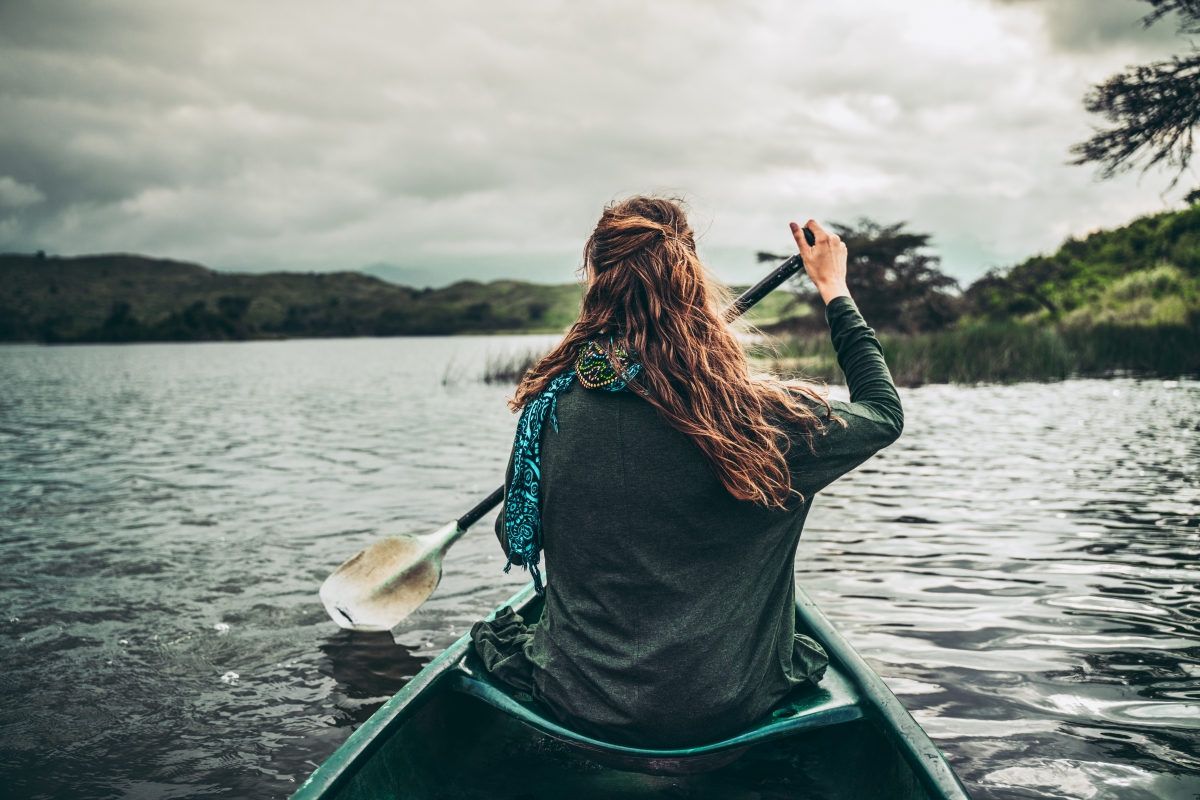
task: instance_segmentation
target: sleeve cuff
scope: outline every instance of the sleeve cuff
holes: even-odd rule
[[[847,314],[857,314],[858,310],[856,304],[850,296],[840,296],[833,299],[826,307],[826,319],[831,329],[834,325],[834,320],[843,317]]]

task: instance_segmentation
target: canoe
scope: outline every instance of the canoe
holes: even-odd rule
[[[969,800],[969,795],[939,750],[904,707],[801,588],[797,587],[797,629],[821,642],[830,656],[830,666],[818,687],[800,687],[759,724],[726,741],[680,751],[655,751],[611,745],[568,731],[531,697],[493,680],[481,667],[467,633],[431,662],[358,729],[301,785],[293,800],[405,800],[491,798],[526,800],[691,797],[916,800]],[[530,584],[508,601],[527,621],[537,621],[543,606]]]

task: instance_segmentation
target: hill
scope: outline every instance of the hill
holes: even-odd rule
[[[0,253],[0,341],[93,342],[242,340],[260,338],[420,335],[472,333],[562,332],[578,315],[582,288],[575,284],[545,285],[509,280],[482,283],[466,280],[440,289],[420,289],[394,284],[360,272],[243,274],[217,272],[196,264],[124,254],[66,258]],[[808,310],[796,307],[787,292],[775,292],[754,309],[749,320],[761,324]]]
[[[462,282],[437,290],[402,287],[358,272],[238,274],[217,272],[195,264],[130,255],[102,255],[71,258],[0,254],[0,341],[87,342],[232,340],[258,338],[355,336],[438,335],[461,333],[560,331],[576,318],[581,291],[577,285],[547,286],[516,281]]]
[[[1194,324],[1200,311],[1200,203],[1182,211],[1163,213],[1140,218],[1119,229],[1098,231],[1082,239],[1069,239],[1052,255],[1033,257],[1004,273],[994,271],[972,284],[965,293],[974,314],[992,319],[1021,319],[1032,322],[1061,323],[1073,328],[1110,324],[1139,327]]]

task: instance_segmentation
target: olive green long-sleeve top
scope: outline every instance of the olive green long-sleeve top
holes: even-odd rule
[[[557,400],[558,433],[548,424],[543,431],[541,492],[547,583],[545,612],[536,626],[478,624],[472,632],[480,655],[496,677],[527,691],[580,732],[614,743],[653,748],[683,748],[724,739],[755,723],[807,676],[794,661],[794,560],[805,520],[815,494],[900,436],[904,413],[877,340],[850,298],[836,298],[826,308],[833,343],[850,389],[850,403],[831,401],[833,413],[846,424],[828,420],[810,448],[801,431],[782,427],[792,441],[787,457],[793,487],[804,496],[787,510],[771,510],[730,496],[693,442],[663,421],[654,408],[632,392],[591,391],[576,383]],[[496,530],[504,544],[502,512]],[[813,404],[824,419],[824,406]]]

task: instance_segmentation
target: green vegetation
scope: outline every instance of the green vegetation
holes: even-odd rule
[[[214,272],[198,265],[125,255],[58,258],[35,255],[0,255],[0,341],[95,342],[229,340],[288,337],[439,335],[469,332],[547,332],[563,330],[577,315],[581,289],[574,285],[548,286],[513,281],[463,282],[437,290],[420,290],[391,284],[357,272],[241,274]]]
[[[1187,315],[1200,309],[1196,302],[1197,281],[1200,277],[1200,203],[1180,212],[1167,212],[1138,219],[1122,228],[1094,233],[1083,239],[1069,239],[1054,255],[1033,257],[1002,275],[992,272],[968,288],[966,295],[975,313],[989,317],[1022,318],[1052,324],[1081,309],[1088,315],[1103,305],[1115,310],[1119,304],[1137,303],[1140,310],[1149,299],[1157,302],[1175,295],[1184,303],[1184,315],[1174,322],[1185,324]],[[1137,312],[1131,317],[1147,321]]]
[[[1063,379],[1077,371],[1061,337],[1052,331],[1024,324],[1002,323],[950,329],[942,332],[910,335],[882,332],[880,338],[890,368],[898,385],[915,386],[925,383],[1002,382]],[[834,383],[844,383],[844,376],[838,366],[828,335],[811,335],[786,337],[774,353],[760,354],[759,360],[767,371],[786,377],[811,379]]]
[[[1199,203],[1183,211],[1147,216],[1117,230],[1096,232],[1083,239],[1070,239],[1053,255],[1034,257],[1004,273],[993,271],[970,286],[945,317],[959,320],[932,331],[928,326],[880,325],[882,345],[898,382],[911,386],[931,382],[1005,382],[1061,379],[1074,375],[1140,374],[1170,376],[1200,373],[1200,207]],[[794,325],[782,327],[778,352],[759,355],[767,367],[783,374],[839,382],[842,378],[827,338]]]
[[[866,221],[840,231],[855,253],[856,297],[868,320],[877,327],[890,365],[900,383],[1056,380],[1075,375],[1140,374],[1171,376],[1200,373],[1200,203],[1185,210],[1148,216],[1121,228],[1069,240],[1054,254],[1034,257],[1006,272],[992,271],[958,295],[949,292],[952,282],[938,271],[936,258],[923,253],[929,236]],[[0,255],[0,341],[85,342],[178,341],[320,336],[440,335],[461,333],[561,331],[575,319],[581,297],[577,285],[545,286],[514,281],[462,282],[439,290],[406,288],[355,272],[319,274],[277,273],[258,275],[219,273],[191,264],[120,255],[73,258]],[[757,361],[778,374],[841,381],[825,328],[820,300],[800,281],[789,291],[775,292],[748,313],[746,322],[777,337],[773,350],[754,351]],[[536,354],[493,359],[485,371],[491,380],[515,381]]]
[[[927,383],[952,383],[1050,381],[1081,375],[1109,375],[1120,372],[1173,377],[1200,372],[1200,327],[1103,326],[1087,329],[1067,329],[1016,322],[960,325],[942,332],[911,335],[882,332],[879,337],[897,384],[914,387]],[[827,335],[786,336],[774,350],[755,354],[763,370],[787,377],[812,379],[832,383],[845,382]]]
[[[544,285],[518,281],[462,282],[437,290],[402,287],[357,272],[240,274],[216,272],[195,264],[125,255],[68,258],[0,254],[0,341],[79,342],[192,341],[296,337],[443,335],[463,333],[550,333],[562,331],[577,318],[582,289],[576,284]],[[781,320],[812,314],[807,305],[798,305],[790,293],[778,290],[753,309],[747,320],[756,325],[777,324]]]

